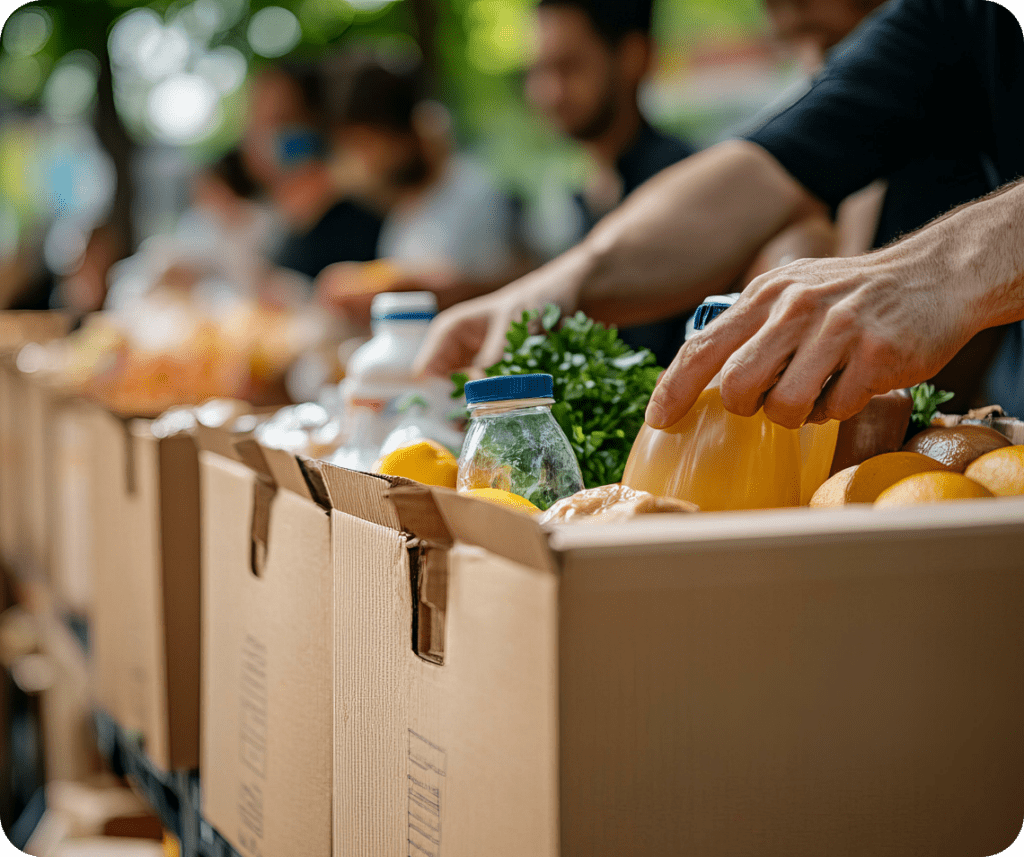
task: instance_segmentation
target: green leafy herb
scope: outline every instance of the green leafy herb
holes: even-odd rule
[[[579,462],[586,487],[591,488],[620,481],[632,445],[644,421],[644,413],[660,372],[653,355],[647,349],[634,352],[618,336],[617,330],[595,322],[581,312],[565,319],[556,305],[547,305],[542,312],[524,313],[521,321],[512,323],[507,335],[508,344],[502,360],[485,371],[488,376],[545,373],[553,376],[555,403],[552,413],[569,440]],[[455,398],[463,395],[467,376],[456,374],[451,377],[456,386]],[[531,328],[539,317],[541,333],[532,333]]]
[[[911,394],[913,403],[912,422],[921,428],[926,428],[930,426],[939,406],[953,399],[955,394],[943,391],[937,391],[935,387],[928,383],[923,383],[911,388]]]

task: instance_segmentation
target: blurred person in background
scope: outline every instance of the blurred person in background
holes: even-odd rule
[[[376,258],[381,219],[351,199],[345,189],[338,187],[329,167],[327,143],[324,134],[324,95],[321,76],[315,65],[289,62],[271,66],[259,72],[252,81],[247,119],[240,146],[245,166],[268,195],[288,231],[273,260],[279,265],[314,279],[331,263],[346,261],[368,261]]]
[[[564,135],[582,144],[595,170],[586,190],[573,196],[580,222],[577,242],[640,185],[665,168],[693,154],[694,148],[687,142],[656,129],[645,119],[639,104],[639,88],[650,72],[655,48],[651,37],[653,0],[539,0],[535,17],[536,53],[525,84],[528,100]],[[648,347],[665,366],[682,343],[689,311],[674,318],[620,331],[622,338],[634,347]]]
[[[695,149],[687,142],[656,129],[645,119],[639,104],[640,89],[651,68],[656,49],[651,36],[654,0],[540,0],[536,12],[536,53],[527,78],[526,90],[529,101],[547,117],[561,133],[581,143],[596,171],[587,189],[574,197],[580,227],[574,243],[582,239],[605,216],[652,176],[692,155]],[[825,217],[812,217],[779,235],[752,260],[743,282],[785,261],[804,256],[830,255],[835,249],[835,234]],[[696,304],[670,318],[620,330],[620,336],[634,348],[649,348],[662,366],[667,366],[684,340],[687,322]]]
[[[661,173],[597,227],[583,244],[509,287],[449,311],[434,321],[418,363],[422,371],[442,375],[473,360],[488,366],[498,355],[510,320],[551,300],[567,311],[580,308],[601,319],[627,323],[655,318],[733,285],[751,252],[802,218],[831,209],[857,189],[931,157],[970,161],[997,186],[1024,176],[1024,39],[1010,11],[993,3],[958,0],[900,0],[887,6],[832,57],[805,97],[743,139],[727,141]],[[925,380],[946,365],[977,331],[1020,319],[1019,290],[1024,264],[1019,261],[1022,185],[955,211],[891,246],[855,258],[802,260],[756,280],[726,317],[681,349],[653,397],[647,418],[661,428],[683,416],[698,392],[723,365],[723,400],[733,413],[752,414],[763,404],[768,417],[786,426],[854,415],[872,395]],[[1023,328],[1013,325],[1016,340],[999,354],[1009,372],[990,377],[985,396],[1016,414],[1024,409]]]
[[[135,255],[112,267],[110,288],[104,306],[108,310],[122,311],[154,289],[172,289],[189,298],[197,288],[209,299],[255,300],[266,287],[272,271],[270,260],[275,248],[279,223],[271,208],[259,199],[259,187],[247,170],[239,149],[233,149],[197,171],[191,183],[191,205],[180,217],[173,232],[149,237]],[[300,288],[299,283],[293,281],[292,288]]]
[[[324,271],[316,284],[322,304],[356,321],[367,322],[373,295],[386,290],[433,290],[442,308],[502,286],[515,276],[515,259],[512,247],[509,201],[495,186],[483,167],[468,155],[456,151],[449,115],[443,106],[426,98],[422,66],[412,58],[378,57],[361,49],[336,57],[325,66],[327,112],[335,160],[335,173],[343,187],[359,187],[361,195],[385,214],[376,253],[382,263],[370,265],[337,264]]]

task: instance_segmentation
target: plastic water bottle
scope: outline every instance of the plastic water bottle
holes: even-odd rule
[[[365,471],[370,471],[389,435],[411,414],[402,406],[411,401],[417,403],[422,436],[432,436],[429,425],[443,421],[451,408],[450,383],[439,379],[418,381],[413,378],[412,368],[431,321],[437,313],[436,297],[430,292],[396,292],[376,295],[371,306],[373,337],[355,352],[348,363],[346,379],[341,383],[342,399],[348,425],[347,444],[328,460],[340,466]],[[452,439],[434,438],[443,443]]]
[[[554,401],[552,375],[504,375],[466,383],[466,399],[471,418],[459,465],[457,489],[461,491],[484,488],[498,489],[526,499],[543,511],[558,500],[583,490],[583,478],[572,447],[551,412]]]

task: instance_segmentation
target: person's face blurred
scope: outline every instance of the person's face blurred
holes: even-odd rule
[[[870,9],[879,4],[870,0],[766,0],[766,7],[774,37],[797,53],[807,65],[816,66],[823,62],[825,53],[834,47],[859,25]]]
[[[597,32],[583,11],[574,8],[554,6],[537,9],[537,55],[528,75],[526,91],[530,101],[556,125],[562,133],[580,140],[590,140],[601,136],[612,124],[620,111],[636,94],[644,69],[626,60],[625,49],[612,47]]]
[[[339,129],[335,135],[335,149],[355,160],[366,182],[372,187],[400,190],[416,186],[424,181],[429,171],[429,167],[418,137],[414,132],[403,133],[368,124],[356,124]]]
[[[240,147],[245,165],[251,174],[262,187],[272,189],[280,177],[282,172],[277,162],[275,151],[278,134],[285,128],[310,124],[299,87],[285,75],[272,69],[257,75],[251,86],[246,124]]]

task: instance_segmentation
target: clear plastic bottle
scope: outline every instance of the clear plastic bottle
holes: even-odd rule
[[[471,420],[459,462],[458,491],[492,487],[523,497],[544,511],[558,500],[576,493],[584,488],[580,467],[570,444],[551,412],[553,403],[553,378],[549,375],[514,375],[490,378],[466,383],[466,398]]]
[[[771,422],[762,411],[748,418],[726,412],[720,393],[720,377],[716,376],[684,417],[674,425],[661,431],[644,424],[632,448],[623,476],[623,484],[658,495],[689,501],[706,511],[773,508],[806,504],[815,490],[827,479],[835,447],[838,423],[834,421],[822,426],[809,424],[793,431]],[[694,321],[694,330],[701,330],[734,303],[736,295],[709,298],[699,309]]]
[[[342,383],[342,400],[347,423],[348,443],[329,459],[332,463],[353,469],[369,471],[378,458],[385,440],[410,414],[402,411],[401,405],[415,395],[425,404],[421,410],[424,436],[431,436],[430,425],[443,422],[451,408],[450,383],[438,379],[424,381],[413,379],[412,368],[431,321],[437,313],[436,297],[430,292],[399,292],[378,294],[371,305],[373,337],[356,351],[348,362],[346,379]],[[450,438],[437,438],[443,443]]]

